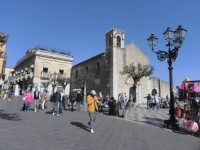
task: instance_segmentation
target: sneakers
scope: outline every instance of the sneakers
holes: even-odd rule
[[[94,131],[92,128],[90,131],[93,135]]]
[[[59,114],[55,115],[59,117]]]
[[[34,111],[35,112],[37,112],[36,108]]]
[[[52,114],[53,115],[55,115],[54,111]]]

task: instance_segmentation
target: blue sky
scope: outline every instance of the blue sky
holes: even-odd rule
[[[173,64],[173,74],[174,86],[180,85],[184,78],[188,77],[192,80],[200,80],[200,71],[199,67],[200,49],[199,39],[200,33],[200,10],[199,8],[200,4],[199,0],[184,1],[180,0],[169,0],[165,1],[159,0],[76,0],[0,0],[1,15],[0,32],[10,35],[7,45],[7,51],[8,57],[7,66],[15,66],[17,61],[23,56],[28,49],[34,47],[38,44],[45,47],[65,50],[70,52],[74,59],[74,65],[100,53],[104,52],[105,48],[105,33],[114,27],[125,31],[125,45],[133,42],[150,57],[151,64],[155,69],[153,76],[159,77],[161,80],[169,81],[168,65],[166,61],[162,62],[158,60],[156,54],[153,53],[148,45],[146,40],[151,33],[154,33],[159,39],[156,50],[167,50],[166,43],[162,34],[168,26],[175,30],[179,24],[189,31],[188,32],[177,59]]]

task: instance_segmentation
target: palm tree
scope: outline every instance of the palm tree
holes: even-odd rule
[[[143,65],[139,63],[138,62],[137,67],[134,63],[133,61],[132,63],[123,67],[123,71],[120,72],[122,76],[123,75],[128,74],[128,77],[131,77],[133,80],[134,81],[133,85],[132,90],[133,93],[131,93],[133,96],[133,101],[136,102],[136,93],[137,85],[141,78],[143,77],[147,77],[153,74],[153,72],[154,68],[152,66],[148,65]]]

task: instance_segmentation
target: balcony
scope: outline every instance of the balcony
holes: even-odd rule
[[[41,79],[50,79],[51,77],[51,73],[49,72],[41,72]]]

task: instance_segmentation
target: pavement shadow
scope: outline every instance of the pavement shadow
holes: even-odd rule
[[[4,111],[2,110],[0,110],[0,119],[3,119],[11,121],[21,121],[22,120],[17,113],[7,114],[9,113],[4,113]]]
[[[194,133],[190,132],[189,132],[186,130],[182,128],[181,127],[180,131],[172,131],[178,134],[187,135],[188,135],[200,138],[200,132],[199,131]]]
[[[79,122],[71,122],[71,124],[78,127],[83,129],[87,131],[90,131],[88,127],[88,126],[85,125]]]
[[[141,117],[144,119],[139,121],[140,120],[129,119],[132,121],[144,124],[146,124],[157,127],[162,128],[163,128],[164,124],[164,120],[163,119],[148,117]]]

